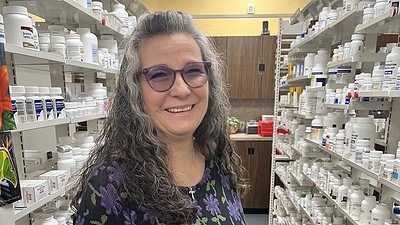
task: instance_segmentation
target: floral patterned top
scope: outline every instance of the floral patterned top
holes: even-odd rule
[[[158,215],[155,215],[145,208],[139,207],[132,208],[133,203],[127,202],[126,193],[119,193],[117,188],[121,186],[118,166],[116,162],[109,163],[104,162],[94,171],[82,196],[82,200],[75,216],[74,225],[159,225],[164,224]],[[197,209],[197,217],[195,224],[205,225],[206,224],[224,224],[244,225],[246,224],[242,206],[238,195],[231,185],[229,176],[224,175],[218,164],[212,160],[206,162],[205,170],[201,181],[196,185],[192,187],[182,187],[182,191],[186,189],[189,198]]]

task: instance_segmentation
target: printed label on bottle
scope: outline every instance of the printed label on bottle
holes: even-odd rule
[[[32,100],[26,100],[26,105],[25,103],[26,109],[27,122],[35,122],[36,120],[36,115],[34,101]]]
[[[77,61],[81,61],[82,59],[81,50],[80,52],[81,48],[80,46],[67,46],[67,58],[73,60]]]
[[[98,46],[96,44],[92,44],[92,62],[98,64],[99,62],[98,63],[99,58],[98,53]]]
[[[4,24],[0,22],[0,43],[4,43],[5,41],[5,37]]]
[[[90,9],[92,8],[92,0],[87,0],[87,8]]]
[[[56,118],[60,118],[61,115],[64,110],[65,106],[64,101],[64,99],[55,99],[55,109],[54,109],[56,113]]]
[[[361,203],[359,202],[353,203],[353,202],[351,203],[352,205],[351,209],[352,208],[350,211],[352,212],[352,215],[354,215],[358,217],[359,215],[360,217],[361,211]]]
[[[22,41],[22,46],[25,48],[30,48],[34,49],[34,41],[33,28],[31,27],[25,26],[21,26],[20,29],[21,29]]]
[[[397,181],[399,177],[398,176],[398,166],[394,166],[393,169],[392,177],[392,181]]]
[[[45,120],[43,110],[43,104],[41,100],[34,100],[34,104],[35,110],[36,119],[37,121],[41,121]]]
[[[79,49],[80,53],[80,61],[83,62],[84,62],[84,50],[83,46],[78,47],[81,49]]]
[[[320,131],[324,128],[321,126],[312,126],[311,131],[311,140],[315,140],[313,141],[317,140],[320,134]]]
[[[45,102],[44,107],[45,105],[46,119],[54,119],[53,103],[54,102],[50,99],[46,99]]]

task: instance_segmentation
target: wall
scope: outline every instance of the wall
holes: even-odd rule
[[[241,121],[258,120],[256,121],[261,120],[261,115],[273,115],[274,113],[274,101],[273,99],[263,100],[234,100],[230,99],[231,105],[231,110],[230,115],[235,117]]]
[[[156,11],[175,10],[184,11],[192,15],[212,15],[235,14],[246,15],[248,3],[255,3],[255,14],[293,14],[297,9],[305,6],[310,0],[249,0],[245,1],[241,0],[160,0],[142,0],[142,3],[152,12]],[[209,36],[255,36],[261,34],[262,26],[262,21],[268,20],[269,24],[271,35],[276,35],[278,30],[278,18],[236,18],[234,19],[196,19],[195,21],[199,28]]]

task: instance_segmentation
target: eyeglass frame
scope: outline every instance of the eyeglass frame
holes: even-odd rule
[[[165,65],[157,65],[149,67],[139,70],[138,74],[140,75],[144,75],[145,79],[148,84],[154,91],[161,92],[165,92],[171,89],[174,84],[176,80],[176,73],[178,72],[180,73],[182,78],[186,85],[187,85],[192,88],[198,88],[203,86],[208,80],[209,71],[211,70],[211,62],[209,61],[199,61],[197,62],[190,62],[185,65],[182,69],[176,70],[173,69]],[[163,67],[173,72],[173,82],[172,82],[170,87],[165,90],[160,91],[155,89],[154,88],[150,83],[150,81],[147,76],[146,76],[150,69],[156,68],[157,67]],[[204,66],[206,78],[205,82],[202,85],[194,87],[189,84],[186,80],[184,75],[183,72],[189,64],[193,64],[191,63],[202,63]]]

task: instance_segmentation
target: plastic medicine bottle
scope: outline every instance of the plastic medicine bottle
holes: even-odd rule
[[[42,100],[39,96],[39,88],[35,86],[27,86],[25,87],[26,95],[26,100],[27,122],[45,121],[45,116],[43,110]]]
[[[94,34],[90,33],[90,29],[88,28],[77,28],[77,31],[80,35],[81,41],[83,42],[84,54],[84,61],[88,63],[93,63],[97,64],[99,63],[98,50],[98,42],[97,38]]]
[[[126,10],[125,9],[125,5],[121,4],[114,4],[114,9],[113,13],[115,13],[117,17],[119,17],[122,21],[121,30],[127,32],[129,29],[129,25],[128,16],[129,16]]]
[[[23,86],[9,86],[10,90],[11,99],[13,114],[15,122],[18,126],[18,124],[27,123],[26,106],[25,99],[26,101],[25,94],[25,87]]]
[[[393,47],[392,51],[391,53],[387,55],[385,63],[384,77],[383,82],[382,90],[385,91],[391,90],[396,85],[397,71],[400,65],[400,47]]]
[[[46,120],[54,119],[53,100],[50,96],[50,92],[48,87],[39,87],[39,94],[42,99],[44,115]]]
[[[20,6],[3,6],[4,26],[7,43],[15,45],[22,47],[34,49],[34,39],[32,23],[31,19],[27,15],[27,8]]]
[[[66,53],[67,59],[76,60],[74,61],[79,61],[83,62],[84,60],[84,48],[83,43],[80,39],[80,35],[78,34],[67,34],[66,37],[66,43],[65,41],[66,47]]]
[[[370,225],[384,225],[385,221],[385,220],[390,218],[390,212],[388,208],[387,204],[382,203],[378,203],[378,205],[377,203],[374,209],[373,207],[371,214],[371,218]]]
[[[64,97],[61,96],[62,92],[62,91],[60,87],[51,87],[50,90],[50,96],[52,97],[53,101],[54,118],[64,118],[66,117],[65,110],[65,103],[64,105],[65,100]]]

